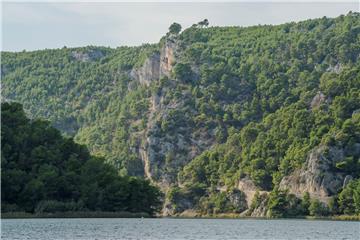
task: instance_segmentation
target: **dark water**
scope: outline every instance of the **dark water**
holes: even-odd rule
[[[95,239],[101,240],[120,239],[145,239],[168,240],[183,239],[187,240],[194,239],[217,239],[221,240],[228,239],[336,239],[360,239],[360,222],[330,221],[300,220],[264,220],[220,219],[170,219],[166,218],[160,219],[99,219],[10,219],[2,220],[2,239],[30,239],[34,240],[39,239],[44,240],[67,239],[82,239],[86,240]]]

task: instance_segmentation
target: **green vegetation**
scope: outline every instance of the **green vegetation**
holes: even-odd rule
[[[192,160],[179,174],[179,181],[183,184],[202,183],[208,186],[208,194],[218,186],[233,186],[241,176],[249,176],[260,189],[271,191],[268,207],[272,216],[291,216],[308,213],[306,209],[292,209],[292,205],[297,206],[300,200],[275,190],[283,177],[304,166],[309,151],[319,146],[325,146],[344,150],[345,158],[334,166],[333,173],[338,172],[360,178],[360,152],[358,148],[360,141],[360,68],[358,57],[360,53],[359,36],[360,23],[358,14],[350,14],[334,19],[310,20],[296,24],[286,24],[278,26],[266,26],[246,28],[212,28],[204,29],[192,28],[184,30],[180,37],[186,42],[186,51],[175,67],[182,62],[186,64],[200,62],[199,78],[191,83],[195,104],[199,111],[199,124],[205,125],[207,129],[215,129],[220,132],[219,143],[226,139],[225,143],[216,146]],[[312,215],[323,215],[328,210],[319,210],[322,206],[312,202]],[[323,100],[316,101],[316,95],[325,95]],[[183,80],[183,70],[175,76]],[[342,68],[338,72],[335,68]]]
[[[339,195],[338,200],[339,211],[349,215],[354,214],[360,215],[360,179],[357,180],[353,181],[352,181],[343,189]]]
[[[20,104],[16,103],[2,103],[1,108],[1,160],[2,164],[1,173],[1,182],[2,212],[16,212],[23,211],[38,214],[65,212],[103,211],[112,212],[141,212],[152,215],[158,211],[161,204],[160,199],[161,195],[158,189],[145,180],[133,177],[120,176],[114,167],[106,163],[100,158],[91,156],[85,146],[74,143],[72,139],[62,137],[59,131],[50,126],[49,122],[38,120],[31,120],[27,118]]]
[[[4,219],[8,218],[10,219],[14,219],[18,218],[22,219],[27,218],[147,218],[152,216],[147,213],[142,213],[120,212],[111,212],[89,211],[72,211],[70,212],[45,212],[39,213],[17,212],[4,212],[1,214],[1,218]]]
[[[181,25],[177,23],[172,23],[174,24],[170,25],[169,29],[169,33],[176,34],[180,33],[181,29],[182,29]]]
[[[189,164],[182,173],[185,179],[204,182],[208,185],[229,182],[228,176],[238,177],[245,174],[250,176],[259,187],[270,191],[281,177],[302,166],[309,150],[321,144],[348,149],[346,161],[337,164],[337,169],[359,176],[359,155],[354,149],[359,141],[359,114],[355,111],[360,108],[360,66],[354,55],[360,54],[360,46],[357,38],[360,28],[358,15],[350,15],[335,19],[323,19],[306,21],[299,24],[287,24],[274,27],[229,28],[187,29],[180,35],[188,45],[186,52],[191,52],[194,47],[199,51],[199,42],[206,42],[196,55],[184,54],[184,62],[190,61],[192,57],[201,57],[206,63],[201,63],[199,81],[192,84],[201,86],[192,88],[196,92],[195,103],[199,110],[199,115],[203,114],[201,124],[206,124],[209,129],[220,125],[227,136],[227,142],[213,150],[205,152]],[[311,100],[320,91],[324,93],[329,102],[322,101],[318,107],[310,107]],[[342,71],[337,73],[326,70],[337,64],[342,66]],[[353,45],[354,52],[344,55],[338,49],[346,49]],[[332,51],[325,51],[331,44],[340,45]],[[181,71],[177,76],[181,79],[183,75]]]
[[[142,125],[130,125],[132,121],[146,121],[145,114],[148,104],[146,97],[148,92],[138,84],[132,84],[133,91],[128,92],[129,77],[128,72],[132,67],[142,65],[149,53],[154,51],[154,45],[144,45],[136,48],[122,47],[116,49],[89,47],[72,49],[66,48],[55,50],[49,50],[30,52],[13,53],[7,52],[2,52],[2,82],[4,86],[2,96],[6,99],[11,99],[21,103],[29,113],[31,118],[44,118],[52,123],[58,129],[75,139],[79,143],[87,145],[92,154],[103,157],[125,173],[128,171],[133,175],[143,176],[143,165],[137,155],[130,151],[134,141],[129,141],[129,131],[141,129]],[[80,54],[90,57],[86,60],[76,56]]]
[[[252,210],[264,205],[272,217],[289,217],[301,215],[359,214],[360,142],[360,14],[351,12],[333,19],[324,18],[274,26],[232,27],[207,27],[209,23],[206,19],[181,32],[181,26],[175,23],[169,27],[170,33],[157,44],[138,47],[123,47],[115,49],[93,47],[14,53],[2,53],[2,72],[3,98],[21,102],[32,117],[49,119],[58,128],[74,138],[76,142],[87,145],[94,156],[103,157],[123,175],[144,175],[144,168],[139,151],[149,147],[155,159],[149,163],[153,180],[169,185],[167,199],[175,212],[180,212],[190,208],[206,214],[231,212],[236,213],[248,208]],[[324,158],[328,158],[336,150],[342,153],[343,157],[329,167],[328,172],[334,175],[351,176],[353,180],[344,189],[331,193],[333,200],[326,206],[307,195],[301,198],[279,189],[279,184],[283,178],[304,167],[310,152],[319,148],[324,149]],[[140,67],[150,55],[161,53],[166,42],[175,46],[173,69],[170,74],[150,83],[150,88],[131,78],[131,71]],[[234,202],[232,198],[239,179],[246,177],[251,180],[259,190],[266,191],[268,195],[258,194],[250,207],[243,201]],[[163,105],[153,110],[150,100],[156,95]],[[55,207],[68,208],[78,207],[73,202]],[[89,160],[92,164],[110,167],[97,160]],[[152,139],[156,146],[150,146],[146,139]],[[235,193],[242,200],[244,193]],[[46,168],[40,170],[46,173],[52,170]],[[89,166],[81,171],[92,171]],[[37,182],[33,182],[33,187],[40,187]],[[189,156],[193,149],[196,156]],[[159,117],[151,119],[154,114]]]

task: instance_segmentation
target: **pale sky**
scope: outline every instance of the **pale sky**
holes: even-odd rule
[[[313,3],[308,1],[300,3],[288,2],[255,2],[251,3],[241,2],[207,2],[188,2],[184,3],[166,2],[141,2],[134,3],[116,2],[98,3],[90,1],[86,2],[70,3],[62,2],[39,2],[35,3],[7,2],[2,2],[2,19],[1,24],[2,28],[1,49],[7,51],[14,51],[43,49],[47,48],[76,47],[91,45],[115,47],[125,45],[131,46],[157,42],[168,30],[169,25],[174,22],[178,22],[185,28],[206,18],[210,21],[210,26],[245,26],[261,24],[278,24],[293,21],[298,21],[311,18],[330,17],[335,17],[350,11],[359,12],[359,1],[343,3],[337,2],[323,2]]]

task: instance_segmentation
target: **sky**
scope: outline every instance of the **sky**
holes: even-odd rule
[[[99,3],[91,0],[72,3],[68,1],[58,2],[54,1],[48,2],[37,0],[41,2],[2,2],[1,21],[1,50],[6,51],[38,50],[48,48],[77,47],[90,45],[116,47],[125,45],[132,46],[140,45],[144,43],[156,43],[167,31],[172,22],[178,22],[185,28],[206,18],[210,21],[210,26],[246,26],[262,24],[279,24],[287,22],[304,20],[309,18],[334,17],[353,11],[359,12],[359,1],[347,2],[343,3],[330,0],[326,1],[320,0],[316,3],[308,1],[298,3],[292,2],[269,1],[241,2],[231,1],[226,3],[213,1],[207,2],[183,2],[179,3],[173,2],[135,2],[129,3],[112,1]]]

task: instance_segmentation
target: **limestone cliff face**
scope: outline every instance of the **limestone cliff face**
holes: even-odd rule
[[[175,56],[177,48],[176,41],[172,38],[167,38],[163,46],[161,47],[160,52],[156,52],[147,58],[141,67],[132,69],[130,73],[131,78],[137,80],[141,85],[150,86],[151,83],[157,81],[162,77],[167,76],[165,77],[170,77],[172,67],[175,62]]]
[[[288,189],[290,193],[292,193],[301,198],[305,192],[309,192],[311,198],[317,199],[323,202],[327,202],[332,194],[336,194],[348,180],[350,176],[347,177],[344,173],[336,172],[334,170],[335,165],[344,158],[344,150],[333,147],[329,147],[321,146],[314,149],[309,153],[305,166],[301,169],[294,171],[291,175],[284,177],[280,183],[280,189]]]
[[[130,76],[134,79],[136,79],[141,85],[150,86],[151,82],[159,80],[160,72],[160,55],[161,54],[155,53],[146,59],[142,67],[138,68],[139,69],[134,69],[130,72]]]
[[[161,50],[160,57],[160,76],[169,76],[171,72],[173,64],[175,63],[175,53],[177,46],[175,41],[171,39],[170,39],[168,40],[167,40]]]
[[[159,93],[153,93],[150,99],[150,103],[148,115],[148,122],[143,138],[146,139],[142,143],[139,149],[139,154],[144,164],[144,170],[146,177],[157,182],[160,186],[167,185],[168,180],[164,174],[163,181],[159,181],[159,174],[158,170],[162,168],[163,163],[159,157],[159,155],[164,155],[168,152],[171,152],[174,147],[174,144],[170,142],[153,135],[153,133],[159,132],[159,127],[157,123],[167,116],[169,109],[177,107],[183,103],[179,102],[180,103],[173,102],[168,104],[164,104],[164,96],[166,89],[164,89]],[[171,67],[170,61],[174,60],[175,43],[168,43],[166,41],[159,54],[154,54],[148,58],[140,69],[136,69],[131,72],[132,77],[136,79],[143,85],[149,86],[154,82],[159,81],[161,77],[165,76],[170,77]]]
[[[140,153],[145,166],[145,172],[147,177],[153,180],[166,191],[167,187],[177,182],[177,174],[182,168],[187,163],[206,149],[212,144],[211,138],[206,131],[199,135],[195,132],[189,120],[192,114],[196,114],[195,110],[192,109],[187,106],[187,101],[191,98],[191,94],[187,91],[183,91],[181,97],[167,102],[165,97],[167,93],[172,91],[170,79],[170,86],[163,88],[160,93],[151,95],[150,103],[151,102],[148,115],[148,121],[145,134],[146,141],[143,141]],[[181,114],[182,121],[174,123],[174,114]],[[180,109],[187,109],[183,111]]]
[[[192,159],[210,146],[213,138],[206,132],[201,133],[194,131],[192,124],[187,121],[191,118],[192,114],[196,114],[195,110],[187,106],[187,102],[192,98],[191,92],[185,90],[181,92],[181,96],[177,98],[171,98],[170,102],[166,98],[167,94],[171,94],[176,86],[179,84],[171,75],[172,68],[176,58],[178,45],[174,37],[170,36],[165,41],[159,52],[151,55],[140,68],[134,69],[130,72],[130,77],[145,87],[149,87],[153,84],[158,84],[163,77],[167,78],[165,86],[162,86],[159,91],[152,93],[149,99],[150,105],[148,110],[147,125],[139,141],[138,152],[139,158],[143,161],[145,176],[154,182],[165,191],[171,185],[177,182],[177,172],[187,163]],[[181,115],[182,121],[175,127],[170,126],[169,129],[164,130],[166,123],[170,123],[179,117],[172,116],[175,114]],[[127,88],[131,89],[132,81]],[[185,110],[179,114],[180,110]]]

